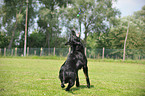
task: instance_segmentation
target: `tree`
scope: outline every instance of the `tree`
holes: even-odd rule
[[[22,8],[22,6],[19,7],[19,9],[15,6],[19,6],[16,4],[20,4],[21,3],[17,0],[13,1],[15,2],[4,0],[5,5],[2,6],[2,10],[3,16],[2,14],[3,18],[2,16],[3,20],[3,26],[9,31],[11,32],[7,33],[11,35],[11,38],[8,48],[11,48],[12,44],[14,40],[14,38],[16,34],[15,32],[17,27],[17,23],[21,22],[22,18],[21,20],[22,16],[21,14]],[[15,19],[15,22],[12,21]],[[10,31],[11,30],[13,31]]]
[[[16,44],[13,42],[18,39],[19,39],[20,34],[23,30],[24,32],[25,24],[25,17],[26,3],[25,1],[27,0],[6,0],[2,1],[5,3],[2,6],[1,16],[2,20],[2,28],[3,26],[6,31],[6,36],[7,34],[10,38],[8,48],[14,47]],[[35,22],[31,19],[35,18],[35,12],[33,6],[35,6],[35,1],[33,4],[32,0],[29,1],[29,6],[28,25],[29,25],[28,27],[32,25]]]
[[[124,47],[123,58],[123,62],[125,59],[125,55],[126,43],[128,35],[129,29],[129,21],[128,24],[127,31],[124,43]]]
[[[92,48],[98,47],[96,48],[101,48],[103,47],[111,49],[123,49],[124,42],[127,30],[128,22],[130,22],[130,26],[129,31],[127,42],[126,48],[129,49],[144,49],[145,43],[144,44],[145,40],[145,35],[144,31],[145,31],[144,25],[145,25],[143,17],[144,16],[143,13],[144,11],[138,11],[137,13],[136,11],[134,15],[121,18],[119,18],[115,21],[118,21],[118,24],[116,26],[112,26],[109,28],[109,32],[103,33],[102,32],[98,38],[97,37],[97,35],[95,34],[90,35],[92,34],[88,35],[93,37],[92,41],[93,40],[96,40],[96,44],[93,44],[96,46]],[[91,45],[91,39],[90,42],[88,41]],[[142,10],[145,8],[143,6]],[[95,37],[96,39],[94,39]]]
[[[130,22],[129,28],[129,32],[128,35],[126,48],[129,49],[141,49],[145,47],[143,47],[144,45],[144,38],[143,40],[144,36],[145,35],[141,35],[143,34],[143,29],[144,23],[138,19],[135,19],[134,16],[129,16],[127,17],[122,18],[119,20],[121,20],[119,25],[116,27],[112,27],[109,33],[108,39],[110,40],[111,46],[110,48],[118,49],[120,49],[118,48],[123,49],[123,45],[125,38],[127,30],[128,22]]]
[[[120,12],[117,9],[113,8],[112,7],[112,0],[80,0],[74,0],[72,4],[65,8],[62,8],[61,11],[65,11],[64,12],[62,16],[62,19],[65,26],[69,29],[74,28],[80,29],[76,27],[79,26],[83,26],[79,28],[84,28],[84,30],[82,30],[84,34],[84,38],[85,46],[87,43],[87,38],[89,33],[97,33],[97,37],[101,36],[100,35],[100,33],[109,32],[109,30],[110,26],[114,26],[118,23],[114,22],[116,21],[116,17],[119,16]],[[84,8],[84,10],[83,14],[80,14],[79,17],[77,15],[80,11],[81,8]],[[84,7],[81,7],[82,6]]]
[[[145,4],[142,8],[142,10],[135,12],[134,15],[136,19],[140,19],[141,20],[145,23]]]
[[[64,7],[66,7],[68,3],[71,3],[71,0],[62,0],[64,1],[58,0],[39,0],[42,5],[45,5],[43,6],[39,9],[38,18],[39,16],[38,24],[42,31],[46,34],[45,37],[46,35],[45,47],[51,48],[49,47],[55,47],[56,40],[61,32],[60,33],[61,28],[59,26],[59,16],[58,11],[57,9],[63,6]]]
[[[44,47],[45,41],[44,43],[45,39],[45,34],[44,34],[41,32],[34,31],[32,34],[30,34],[29,38],[28,36],[29,41],[28,46],[32,48],[39,48]]]
[[[41,48],[41,47],[45,48],[46,38],[45,33],[44,33],[40,30],[36,29],[29,35],[28,36],[29,43],[28,41],[27,46],[29,46],[31,48]],[[52,47],[51,48],[55,47],[58,48],[62,48],[66,47],[64,41],[67,41],[66,38],[62,37],[57,37],[56,40],[53,40],[51,45]],[[24,35],[23,34],[21,38],[23,38],[23,39],[20,40],[19,42],[20,42],[19,46],[16,47],[22,48],[24,45]]]

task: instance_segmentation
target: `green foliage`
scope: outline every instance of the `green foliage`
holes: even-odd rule
[[[143,9],[134,13],[135,17],[136,18],[142,20],[145,24],[145,5],[141,8]]]
[[[67,27],[69,29],[75,28],[78,32],[82,31],[80,35],[83,33],[84,35],[84,41],[85,45],[88,44],[86,41],[88,34],[93,33],[97,33],[97,37],[101,36],[100,35],[100,33],[108,32],[109,30],[107,29],[111,26],[113,26],[117,25],[116,18],[116,17],[120,15],[120,13],[118,9],[112,8],[112,0],[96,0],[75,0],[69,7],[60,9],[62,14],[61,17],[63,21],[63,25]],[[79,8],[82,8],[79,6],[83,6],[85,10],[86,11],[78,16],[76,15],[79,14],[80,10]],[[85,29],[81,30],[81,25]]]
[[[111,48],[118,48],[116,49],[120,48],[123,49],[123,46],[127,30],[127,24],[129,21],[129,31],[127,40],[127,44],[126,48],[129,49],[144,49],[145,41],[144,42],[144,37],[143,33],[144,35],[143,27],[145,24],[145,23],[144,23],[141,21],[137,19],[136,19],[132,16],[126,18],[122,18],[120,25],[117,26],[119,27],[112,28],[112,30],[110,32],[108,37],[109,37],[111,44]]]
[[[85,47],[90,48],[96,48],[96,40],[95,36],[89,35],[87,38],[87,46]]]
[[[42,5],[45,5],[45,7],[41,6],[38,13],[39,21],[38,19],[38,24],[41,29],[41,32],[42,30],[45,34],[45,40],[46,38],[45,42],[44,47],[50,48],[51,47],[57,47],[57,45],[56,45],[58,40],[62,38],[59,38],[61,28],[59,26],[59,16],[58,12],[59,13],[56,7],[60,7],[68,3],[65,2],[63,1],[46,0],[40,0]]]
[[[18,14],[17,17],[18,19],[17,20],[19,25],[21,23],[23,19],[23,15],[22,14]]]
[[[113,27],[113,26],[108,30],[109,32],[102,33],[98,35],[95,33],[89,35],[89,39],[87,40],[88,44],[89,42],[88,47],[95,48],[101,48],[103,47],[111,49],[123,49],[124,45],[124,42],[127,30],[128,23],[129,21],[129,31],[127,41],[126,48],[129,49],[144,49],[145,47],[145,32],[144,34],[145,29],[145,27],[144,29],[145,24],[143,20],[144,19],[140,17],[144,16],[139,12],[143,12],[141,11],[143,10],[136,12],[134,15],[126,17],[120,18],[118,18],[118,25],[117,25]],[[96,41],[95,43],[90,41]]]
[[[2,6],[2,12],[1,10],[2,15],[0,15],[0,16],[2,19],[2,27],[3,27],[6,29],[4,30],[3,31],[7,30],[6,31],[6,35],[10,37],[9,44],[9,48],[14,47],[18,44],[14,42],[19,40],[19,37],[22,31],[24,31],[25,25],[26,9],[26,3],[25,1],[27,0],[3,0],[4,4]],[[29,0],[28,7],[28,27],[32,25],[33,23],[34,25],[34,20],[31,19],[34,19],[36,16],[34,9],[35,4],[33,3],[32,5],[32,0]]]
[[[145,49],[145,27],[144,29],[145,23],[144,17],[145,15],[145,6],[143,6],[141,10],[136,12],[131,16],[120,18],[120,11],[112,6],[112,0],[29,0],[28,7],[28,26],[27,47],[44,47],[49,48],[58,47],[65,48],[64,44],[67,40],[70,34],[70,29],[76,29],[77,34],[80,31],[81,38],[85,46],[89,48],[101,48],[105,47],[107,49],[123,49],[124,41],[127,29],[128,22],[130,22],[129,31],[126,48],[129,49]],[[23,48],[24,44],[25,19],[26,17],[26,4],[27,6],[26,0],[3,0],[3,4],[0,6],[2,10],[0,10],[0,17],[2,20],[0,23],[1,30],[4,34],[4,36],[1,36],[2,42],[6,41],[5,43],[1,43],[1,46],[6,47],[9,45],[9,47],[19,47]],[[90,53],[95,54],[95,51]],[[38,28],[36,28],[37,26],[38,24]],[[80,11],[81,8],[81,13]]]
[[[41,30],[39,31],[40,30],[35,30],[34,32],[33,30],[33,34],[32,32],[29,36],[28,34],[28,39],[26,39],[30,42],[27,43],[27,47],[28,46],[31,48],[42,48],[40,47],[45,48],[46,46],[46,37],[45,32],[44,34]],[[63,44],[65,44],[64,41],[67,41],[66,38],[60,37],[52,37],[56,39],[57,40],[52,40],[51,43],[51,47],[54,48],[54,47],[58,48],[62,48],[67,47]],[[23,48],[24,44],[24,39],[21,39],[20,44],[18,47],[21,48]],[[23,34],[21,38],[24,38],[24,34]]]
[[[110,30],[109,28],[109,32],[102,33],[98,35],[97,33],[93,33],[88,35],[88,39],[87,40],[88,44],[87,47],[90,48],[96,49],[105,47],[105,49],[119,49],[115,51],[104,51],[106,52],[105,55],[106,57],[106,55],[110,57],[118,56],[121,58],[122,58],[123,50],[118,50],[124,48],[124,42],[127,30],[128,23],[129,21],[129,31],[127,39],[126,48],[126,56],[133,59],[138,59],[139,57],[137,56],[144,56],[145,50],[144,52],[145,46],[145,30],[144,25],[145,27],[145,22],[144,22],[142,17],[144,16],[143,13],[144,11],[143,10],[136,12],[134,15],[126,17],[120,18],[118,18],[118,25],[114,26],[111,26]],[[92,56],[94,54],[92,53],[88,53]],[[132,49],[133,50],[130,50],[128,49]]]
[[[45,41],[45,34],[44,34],[41,32],[35,33],[37,32],[34,32],[31,34],[30,35],[28,38],[29,42],[28,45],[31,49],[32,47],[35,48],[39,48],[44,47],[45,43],[46,42],[42,42]]]
[[[6,48],[8,46],[9,42],[9,38],[7,36],[3,35],[2,34],[0,31],[0,48]]]

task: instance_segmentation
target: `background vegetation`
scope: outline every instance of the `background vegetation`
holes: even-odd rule
[[[129,21],[129,32],[126,44],[126,57],[133,59],[144,59],[145,57],[145,17],[145,6],[143,6],[141,10],[134,13],[133,15],[125,17],[120,17],[121,12],[117,8],[113,7],[113,0],[55,0],[29,0],[28,5],[28,21],[27,47],[32,48],[50,48],[48,49],[55,48],[64,48],[68,47],[64,45],[70,35],[71,29],[75,29],[77,33],[80,33],[80,37],[85,46],[87,50],[88,57],[93,58],[101,56],[103,46],[105,49],[105,58],[122,58],[123,50],[125,37],[126,35],[128,23]],[[15,47],[20,48],[24,48],[24,42],[26,10],[26,0],[1,0],[0,5],[1,10],[0,11],[0,20],[1,18],[0,25],[1,29],[0,30],[0,47],[3,50],[0,50],[0,55],[4,53],[4,48],[8,48],[10,50],[14,49]],[[31,53],[36,53],[34,52],[30,50]],[[20,55],[24,53],[21,49],[22,53]],[[48,52],[45,53],[48,54]]]
[[[28,7],[28,27],[27,46],[33,48],[51,48],[55,47],[57,48],[61,48],[65,47],[63,42],[66,42],[70,32],[70,29],[74,28],[78,34],[80,31],[82,40],[87,48],[101,48],[105,47],[107,49],[123,49],[123,45],[127,29],[128,22],[130,22],[128,39],[127,40],[127,44],[126,49],[145,49],[145,18],[144,19],[145,13],[145,6],[142,7],[142,10],[136,12],[131,16],[124,17],[120,18],[120,11],[112,6],[112,0],[56,0],[29,0]],[[1,27],[0,34],[0,48],[9,47],[7,48],[12,48],[16,47],[23,48],[24,44],[24,32],[25,26],[26,4],[26,0],[1,0],[0,5],[1,10],[0,11],[0,19],[1,17],[0,26]]]

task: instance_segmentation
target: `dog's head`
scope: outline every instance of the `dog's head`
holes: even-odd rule
[[[83,53],[84,51],[84,47],[82,43],[81,42],[80,38],[76,36],[75,31],[73,29],[72,32],[69,38],[68,42],[65,43],[65,45],[69,45],[74,49],[72,50],[76,50],[79,51]]]
[[[75,31],[73,30],[71,30],[71,34],[69,38],[68,42],[65,43],[65,45],[69,45],[72,46],[78,44],[79,44],[80,40],[78,36],[77,38]]]

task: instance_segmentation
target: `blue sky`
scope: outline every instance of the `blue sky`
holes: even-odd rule
[[[131,15],[136,11],[142,10],[141,9],[145,4],[145,0],[117,0],[117,2],[113,3],[113,6],[120,10],[121,12],[121,17],[122,17],[126,16]]]

